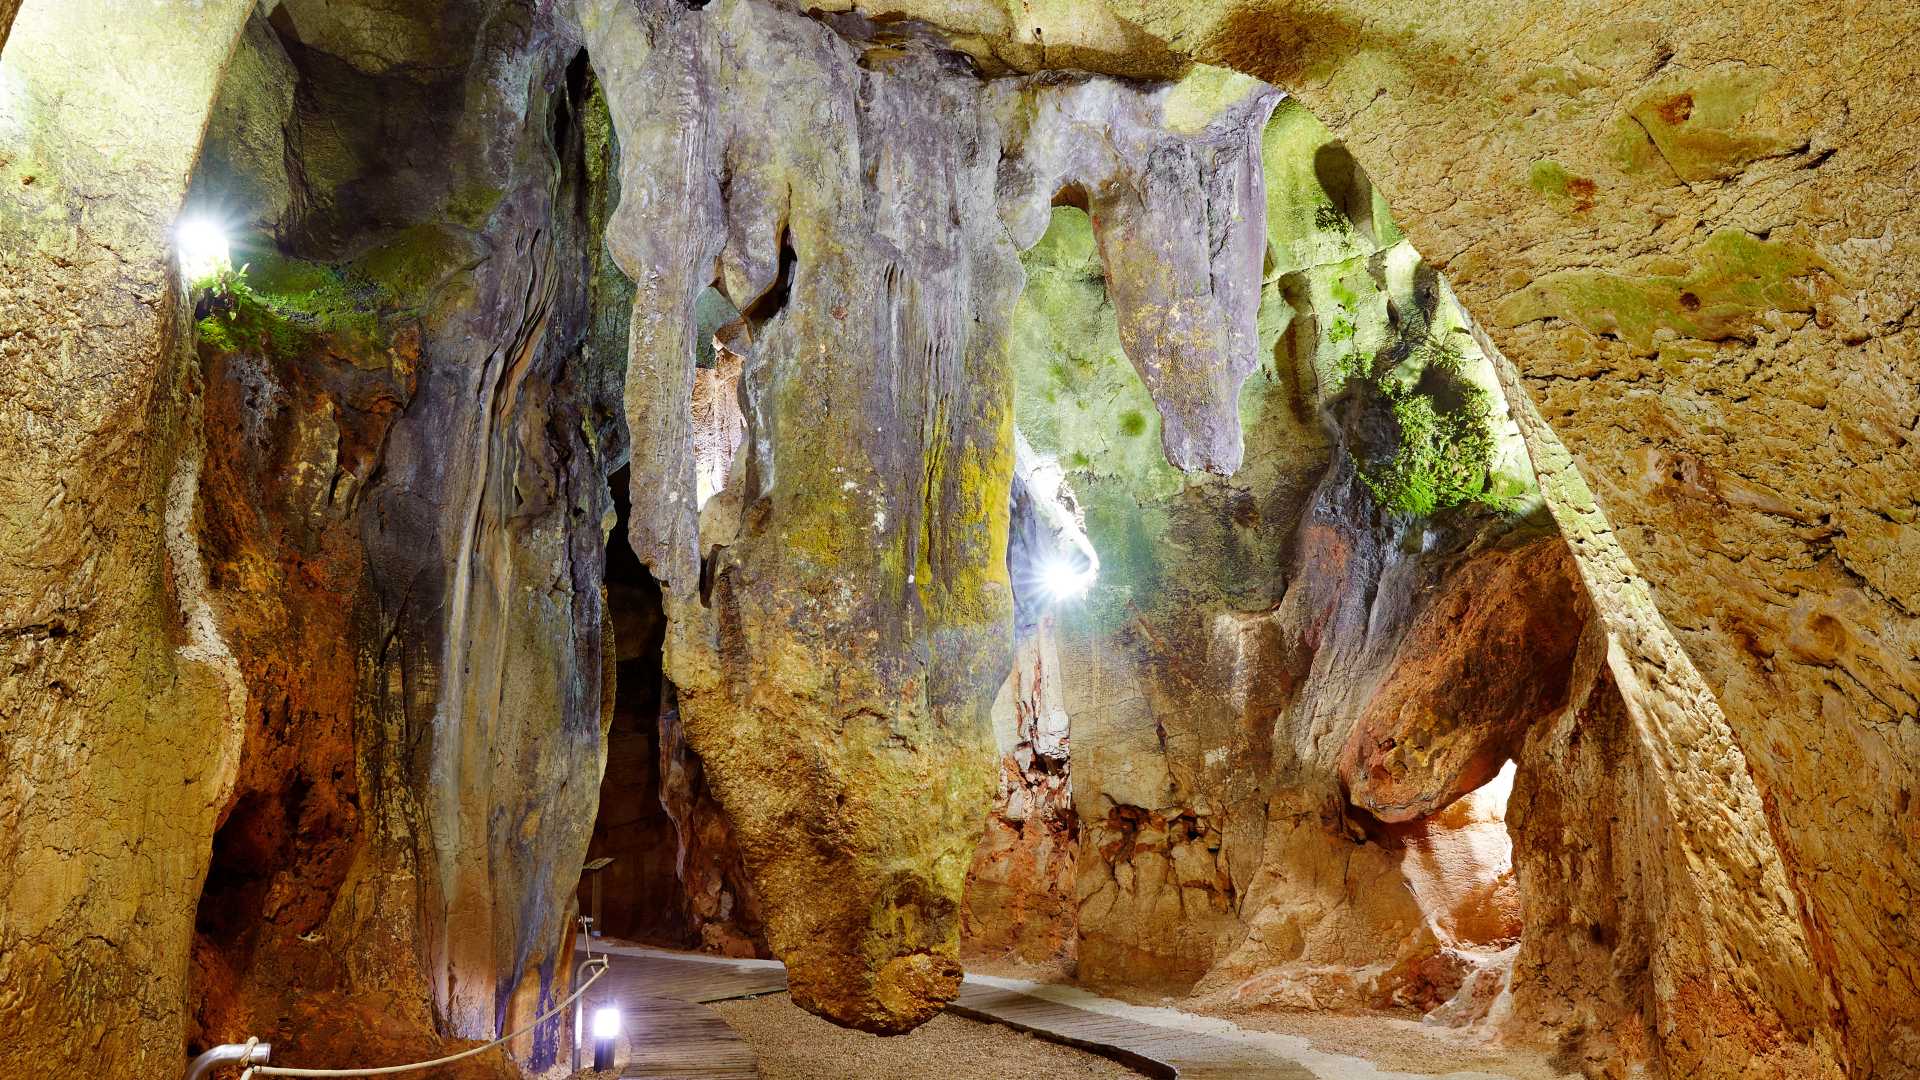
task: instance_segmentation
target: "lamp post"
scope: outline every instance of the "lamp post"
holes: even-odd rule
[[[614,1068],[615,1044],[621,1028],[621,1012],[617,1006],[608,1005],[597,1008],[593,1016],[594,1066],[595,1071],[606,1071]]]
[[[572,1037],[571,1071],[577,1073],[581,1065],[581,1044],[585,1037],[584,1020],[585,1002],[583,998],[576,1001]],[[588,957],[576,969],[573,985],[577,987],[583,986],[586,968],[594,961],[590,949],[592,918],[581,915],[578,919],[581,928],[580,932],[582,940],[588,943],[587,949]]]

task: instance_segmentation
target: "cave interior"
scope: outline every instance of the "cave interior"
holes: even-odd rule
[[[645,962],[785,981],[681,1002],[779,1076],[1211,1075],[1070,1026],[1117,1015],[1251,1054],[1225,1076],[1920,1078],[1920,857],[1920,622],[1913,565],[1920,414],[1910,247],[1882,217],[1908,212],[1853,119],[1806,120],[1813,87],[1696,41],[1683,16],[1552,13],[1510,35],[1473,14],[1471,71],[1364,24],[1365,4],[1139,3],[795,5],[782,0],[151,0],[0,1],[0,415],[6,418],[0,749],[0,1075],[178,1076],[196,1056],[271,1041],[273,1065],[350,1069],[476,1051],[429,1074],[488,1080],[582,1076],[584,960],[600,952],[630,1005]],[[1069,1019],[1013,1021],[966,996],[1012,987]],[[1819,83],[1902,116],[1837,59]],[[1440,14],[1387,3],[1409,39],[1453,33]],[[993,1059],[1010,1022],[1063,1057]],[[635,1035],[616,1075],[743,1075],[645,1071]]]

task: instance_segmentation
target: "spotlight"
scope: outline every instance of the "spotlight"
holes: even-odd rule
[[[1069,602],[1083,597],[1097,578],[1097,570],[1091,566],[1079,567],[1063,557],[1054,557],[1041,566],[1041,584],[1049,598],[1056,603]]]
[[[592,1031],[594,1043],[593,1066],[596,1071],[606,1071],[614,1068],[615,1042],[621,1029],[621,1012],[617,1006],[604,1006],[596,1010],[593,1016]]]
[[[207,279],[230,266],[229,241],[224,227],[211,217],[193,216],[182,220],[176,227],[175,240],[183,274],[190,283]]]

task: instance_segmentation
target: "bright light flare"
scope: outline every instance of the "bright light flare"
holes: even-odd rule
[[[183,219],[176,227],[175,240],[183,274],[188,282],[197,282],[213,276],[230,267],[230,247],[226,229],[217,221],[207,216],[196,216]]]
[[[1097,579],[1097,568],[1091,565],[1084,567],[1077,566],[1066,558],[1055,556],[1040,567],[1041,584],[1050,600],[1056,603],[1070,602],[1084,597]]]
[[[613,1006],[596,1008],[592,1021],[592,1034],[595,1039],[610,1039],[619,1036],[622,1021],[620,1008]]]

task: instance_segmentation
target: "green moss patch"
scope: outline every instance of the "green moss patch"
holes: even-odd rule
[[[387,296],[424,300],[441,283],[458,270],[475,265],[480,257],[469,234],[463,230],[441,225],[421,225],[399,232],[352,263],[352,273],[379,287]]]
[[[1426,517],[1447,508],[1471,503],[1502,510],[1518,491],[1505,491],[1495,467],[1498,448],[1492,394],[1467,376],[1465,352],[1458,332],[1439,337],[1424,337],[1378,353],[1348,380],[1342,391],[1352,396],[1362,421],[1353,427],[1359,476],[1378,502],[1394,512]]]
[[[1649,86],[1629,109],[1630,117],[1644,129],[1674,173],[1688,182],[1699,182],[1734,175],[1754,160],[1788,151],[1803,141],[1784,120],[1777,77],[1767,68],[1729,62],[1699,73],[1676,73]]]
[[[209,290],[211,311],[196,323],[200,342],[222,352],[257,352],[282,360],[292,360],[313,349],[322,337],[341,341],[348,353],[372,352],[381,343],[380,313],[392,298],[381,286],[323,264],[268,254],[254,258],[244,267],[192,285],[197,290]]]
[[[1635,276],[1603,271],[1566,271],[1550,275],[1497,304],[1492,316],[1499,325],[1512,326],[1547,318],[1562,318],[1594,334],[1619,337],[1644,356],[1655,353],[1655,332],[1665,329],[1687,339],[1722,340],[1749,332],[1760,314],[1770,310],[1805,312],[1813,310],[1813,290],[1809,278],[1828,267],[1810,250],[1790,242],[1762,240],[1734,228],[1715,232],[1699,250],[1693,268],[1685,273]]]
[[[1582,212],[1594,208],[1597,189],[1595,182],[1590,178],[1574,175],[1559,163],[1549,158],[1532,163],[1529,173],[1529,186],[1561,212]]]

